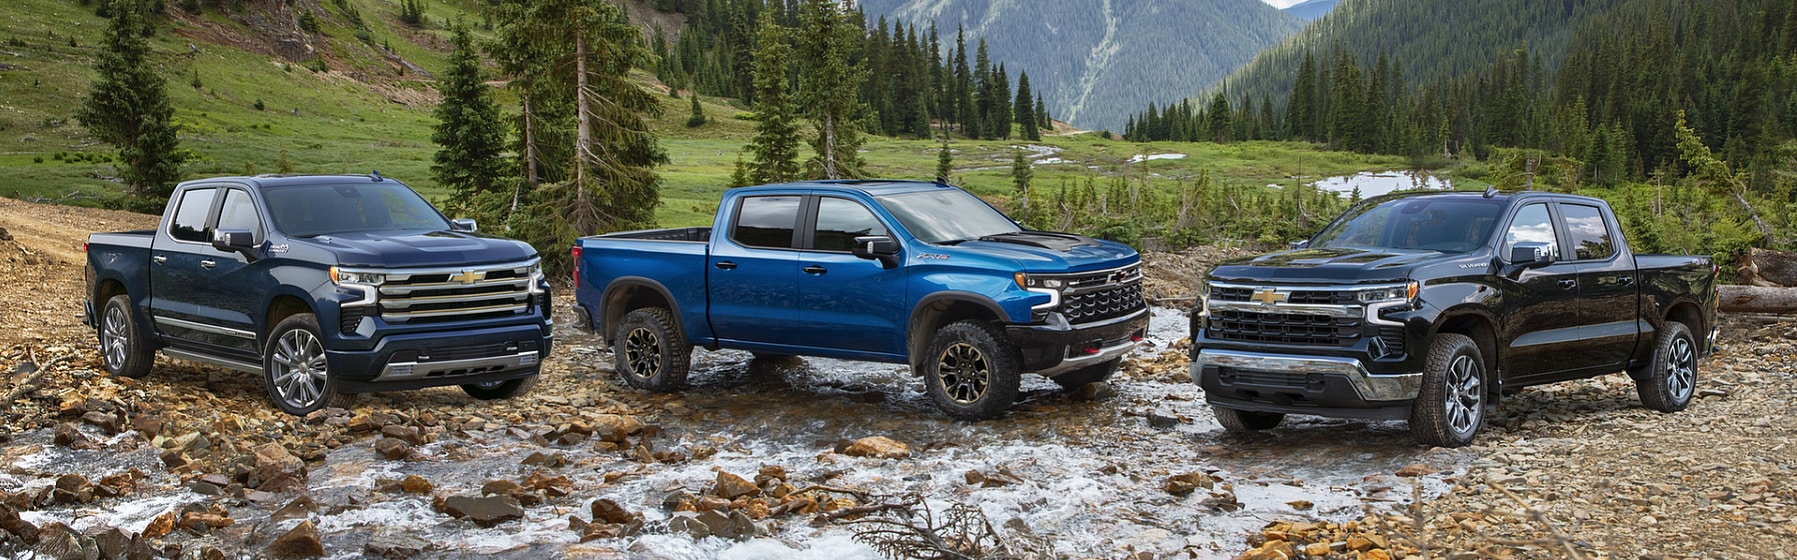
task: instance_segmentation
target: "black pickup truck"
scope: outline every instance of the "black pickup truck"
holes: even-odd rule
[[[1312,238],[1284,251],[1220,263],[1207,274],[1192,319],[1192,373],[1225,429],[1238,432],[1273,428],[1288,414],[1407,420],[1417,441],[1449,447],[1469,444],[1485,420],[1485,409],[1506,389],[1627,371],[1645,407],[1664,412],[1682,411],[1693,398],[1699,359],[1715,347],[1716,268],[1706,256],[1632,255],[1609,205],[1595,198],[1536,192],[1503,193],[1489,191],[1408,193],[1370,199],[1353,207]]]

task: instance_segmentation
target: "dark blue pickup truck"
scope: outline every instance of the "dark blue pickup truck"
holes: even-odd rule
[[[535,250],[526,243],[476,233],[473,221],[447,219],[408,186],[376,174],[366,176],[224,177],[186,182],[176,187],[157,230],[91,234],[87,245],[86,324],[96,327],[106,369],[117,376],[140,377],[149,374],[155,353],[264,375],[272,400],[284,411],[298,416],[335,404],[351,393],[458,385],[476,399],[510,398],[534,385],[541,361],[551,348],[550,294]]]
[[[978,420],[1003,414],[1017,397],[1022,373],[1034,372],[1071,388],[1108,378],[1121,359],[1142,337],[1148,320],[1138,255],[1126,245],[1069,234],[1027,230],[975,196],[948,185],[905,181],[816,181],[732,189],[724,194],[713,226],[632,232],[581,238],[574,247],[578,324],[597,329],[612,343],[619,373],[632,386],[665,391],[684,385],[692,346],[749,350],[759,355],[799,355],[909,364],[939,408],[955,418]]]

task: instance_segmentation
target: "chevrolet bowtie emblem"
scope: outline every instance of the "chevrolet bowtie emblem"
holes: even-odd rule
[[[1287,295],[1276,291],[1272,289],[1265,289],[1254,293],[1249,299],[1253,301],[1259,302],[1267,306],[1271,306],[1284,301],[1287,299]]]
[[[485,278],[486,274],[484,271],[470,270],[464,270],[449,277],[449,282],[453,283],[472,284],[479,282]]]

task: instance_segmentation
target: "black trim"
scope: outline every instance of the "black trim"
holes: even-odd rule
[[[614,279],[604,290],[599,301],[595,320],[604,342],[609,342],[612,336],[612,325],[603,321],[607,313],[606,305],[619,289],[641,287],[650,289],[661,295],[668,305],[677,329],[684,334],[686,331],[682,323],[679,303],[663,285],[649,278],[637,276],[627,276]]]

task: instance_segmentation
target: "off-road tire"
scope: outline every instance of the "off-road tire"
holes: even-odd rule
[[[320,329],[314,313],[300,313],[288,317],[279,322],[271,332],[263,352],[264,377],[271,400],[284,412],[301,417],[327,407],[347,408],[353,396],[339,391],[337,378],[329,370]]]
[[[973,321],[960,321],[943,327],[932,337],[920,362],[926,390],[938,407],[953,418],[970,421],[984,420],[999,416],[1009,409],[1018,395],[1021,376],[1018,367],[1018,354],[1009,341],[990,325]]]
[[[1444,333],[1436,335],[1429,348],[1420,391],[1413,404],[1408,424],[1415,439],[1422,444],[1443,447],[1460,447],[1471,443],[1484,422],[1488,392],[1485,388],[1487,377],[1485,362],[1476,343],[1470,338],[1461,334]]]
[[[1122,358],[1117,358],[1075,370],[1050,378],[1065,390],[1071,391],[1092,383],[1108,380],[1118,369]]]
[[[1690,403],[1695,393],[1698,365],[1697,344],[1689,328],[1682,323],[1669,321],[1661,329],[1647,374],[1636,378],[1636,387],[1639,398],[1645,407],[1657,411],[1670,413],[1684,410]]]
[[[136,313],[128,295],[121,294],[108,299],[103,307],[97,332],[104,368],[112,375],[130,378],[141,378],[149,374],[154,358],[154,352],[138,328]]]
[[[691,346],[677,327],[670,312],[666,308],[646,307],[633,310],[626,314],[616,331],[613,348],[617,371],[627,384],[642,389],[661,392],[670,392],[683,388],[690,368]]]
[[[493,400],[508,399],[527,392],[539,382],[539,374],[533,374],[526,377],[490,383],[470,384],[459,385],[461,389],[471,397],[480,400]]]
[[[1212,405],[1212,410],[1218,422],[1229,433],[1247,433],[1266,430],[1278,426],[1285,416],[1283,413],[1251,411],[1241,410]]]

